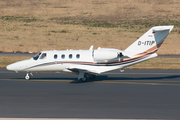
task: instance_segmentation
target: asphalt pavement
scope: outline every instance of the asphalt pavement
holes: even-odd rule
[[[122,73],[117,70],[100,75],[94,80],[86,82],[75,82],[77,75],[70,74],[64,73],[34,73],[32,79],[29,81],[24,80],[25,73],[16,73],[0,68],[0,118],[94,118],[107,118],[130,119],[179,119],[180,117],[180,70],[126,70]]]

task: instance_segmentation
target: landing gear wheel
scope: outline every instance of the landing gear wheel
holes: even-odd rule
[[[29,80],[30,78],[29,74],[27,73],[25,77],[26,80]]]
[[[86,77],[79,79],[83,82],[86,82],[87,81],[87,77]]]
[[[91,75],[89,78],[92,80],[96,78],[96,75]]]

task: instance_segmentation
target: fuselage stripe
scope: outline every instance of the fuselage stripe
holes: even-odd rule
[[[86,62],[76,61],[77,62],[73,62],[69,61],[71,62],[58,61],[46,63],[41,64],[26,68],[26,69],[23,70],[25,71],[29,71],[27,70],[32,68],[46,66],[57,64],[69,64],[67,63],[75,64],[84,65],[99,66],[113,66],[126,64],[137,61],[143,59],[152,54],[156,52],[158,50],[156,50],[150,53],[143,53],[137,57],[131,58],[126,59],[122,61],[111,62],[103,63]]]

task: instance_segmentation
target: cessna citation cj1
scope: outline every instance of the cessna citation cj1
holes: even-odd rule
[[[30,59],[21,61],[11,64],[6,67],[8,71],[9,70],[19,72],[25,72],[27,73],[25,77],[26,81],[30,79],[30,75],[32,75],[32,72],[65,72],[78,74],[78,80],[85,81],[88,79],[93,79],[97,76],[95,75],[101,74],[105,72],[117,69],[121,69],[141,62],[155,57],[158,55],[156,53],[159,48],[167,36],[173,28],[175,26],[157,26],[153,27],[149,30],[137,40],[126,49],[123,51],[118,49],[106,48],[99,48],[95,50],[93,50],[93,46],[91,46],[89,50],[68,50],[56,51],[58,50],[50,51],[42,51],[36,54],[35,56]]]

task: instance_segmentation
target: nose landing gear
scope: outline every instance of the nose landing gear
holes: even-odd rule
[[[25,77],[26,80],[30,80],[30,77],[28,72]],[[31,76],[34,76],[32,75],[34,74],[30,73]]]
[[[30,78],[29,74],[27,73],[25,77],[26,80],[29,80]]]

